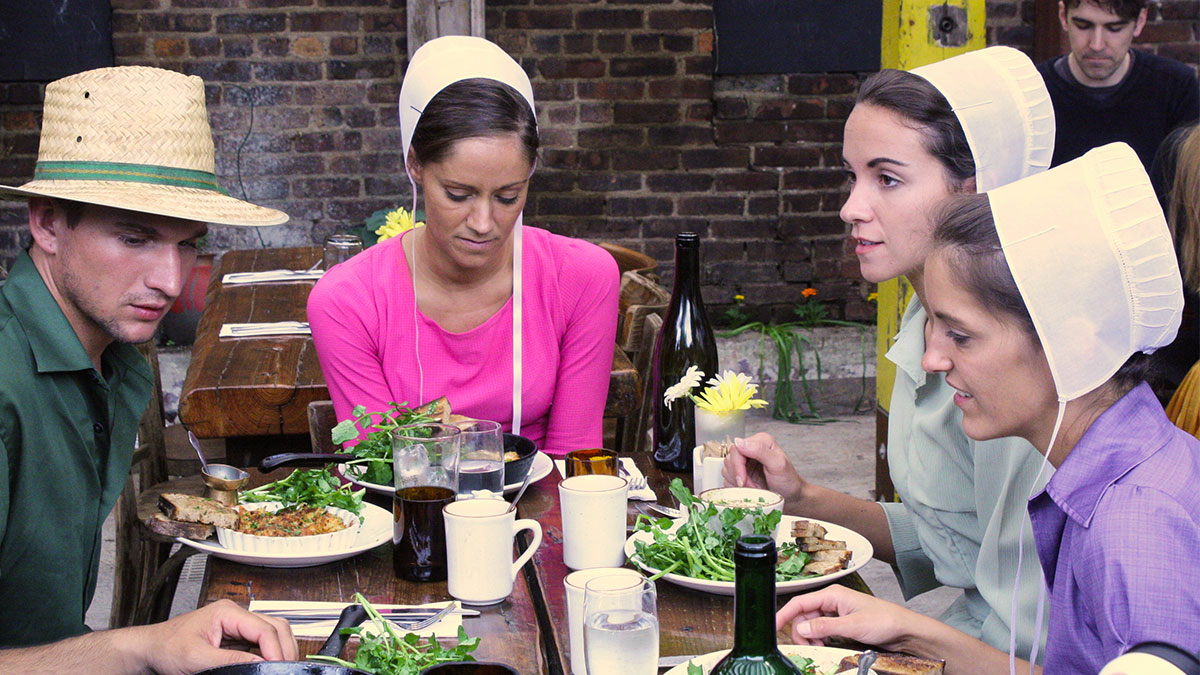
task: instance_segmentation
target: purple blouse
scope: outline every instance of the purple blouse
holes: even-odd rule
[[[1148,384],[1142,383],[1099,416],[1053,476],[1044,490],[1030,500],[1029,510],[1040,560],[1050,592],[1049,627],[1044,672],[1048,675],[1071,673],[1095,675],[1105,663],[1141,641],[1166,640],[1193,652],[1200,650],[1200,441],[1171,424]]]

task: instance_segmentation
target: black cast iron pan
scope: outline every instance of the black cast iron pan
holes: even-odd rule
[[[192,675],[371,675],[365,671],[333,664],[308,661],[263,661],[265,662],[246,663],[226,665],[199,671]],[[339,657],[348,639],[340,633],[342,629],[357,626],[368,618],[365,608],[357,603],[347,606],[342,612],[338,622],[329,637],[317,653],[318,655]]]

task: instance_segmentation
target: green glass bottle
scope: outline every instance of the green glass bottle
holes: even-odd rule
[[[777,646],[775,624],[776,599],[775,592],[776,545],[772,537],[764,535],[746,535],[738,539],[735,550],[735,620],[734,643],[731,651],[711,670],[710,675],[764,675],[782,673],[801,673],[800,669],[781,653]]]

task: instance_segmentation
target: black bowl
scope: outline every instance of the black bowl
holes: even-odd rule
[[[514,451],[518,452],[518,458],[511,460],[506,460],[504,464],[504,485],[520,484],[525,478],[537,453],[537,446],[533,441],[525,437],[509,433],[504,433],[504,452]]]

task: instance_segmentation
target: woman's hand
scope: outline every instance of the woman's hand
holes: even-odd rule
[[[796,471],[790,460],[770,434],[760,432],[746,439],[735,439],[733,449],[725,458],[722,474],[727,485],[747,486],[770,490],[783,496],[787,502],[798,502],[808,484]]]
[[[905,651],[910,653],[915,631],[919,631],[931,619],[896,604],[834,584],[818,591],[794,597],[776,615],[777,630],[791,622],[791,635],[796,644],[823,645],[826,637],[841,637],[893,651]]]

